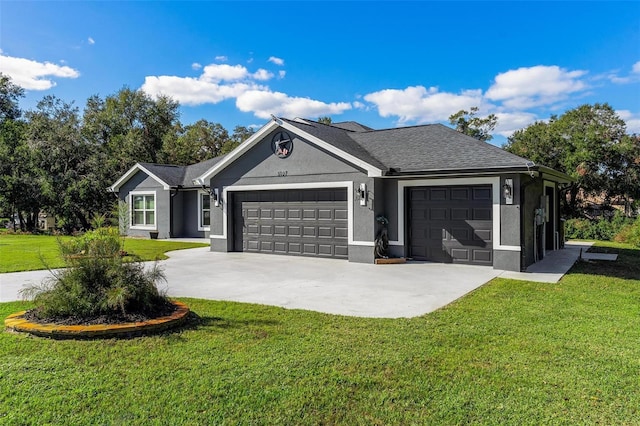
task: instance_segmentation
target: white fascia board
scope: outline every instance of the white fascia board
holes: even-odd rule
[[[200,185],[205,185],[206,181],[224,169],[240,157],[251,148],[257,144],[261,139],[278,126],[275,120],[271,120],[245,141],[238,146],[221,161],[219,162],[203,174],[192,181]]]
[[[137,163],[129,169],[126,173],[111,186],[108,188],[109,192],[118,192],[119,188],[135,174],[136,172],[141,171],[148,175],[162,185],[164,190],[170,190],[170,185],[165,182],[140,164]]]
[[[332,145],[284,121],[280,121],[280,126],[285,129],[297,134],[318,146],[355,165],[367,171],[368,177],[379,177],[383,176],[383,171],[376,167],[352,155],[347,153]]]

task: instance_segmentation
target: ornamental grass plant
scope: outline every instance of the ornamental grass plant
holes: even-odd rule
[[[170,304],[166,296],[158,290],[157,284],[165,279],[164,273],[157,263],[149,266],[137,259],[125,262],[123,258],[125,254],[123,247],[124,241],[119,234],[118,229],[103,227],[68,240],[58,240],[58,246],[66,268],[52,272],[52,276],[40,284],[27,287],[22,293],[24,297],[33,301],[37,307],[30,312],[38,319],[46,320],[71,318],[79,323],[102,317],[107,323],[117,319],[125,320],[130,316],[141,316],[151,317],[158,313],[165,312]]]

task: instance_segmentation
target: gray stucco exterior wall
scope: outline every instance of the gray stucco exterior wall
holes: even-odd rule
[[[170,213],[171,209],[170,202],[170,191],[163,189],[163,185],[142,171],[138,171],[135,175],[120,187],[118,194],[119,199],[127,203],[131,210],[131,193],[153,193],[155,196],[155,225],[149,229],[138,229],[130,223],[127,234],[131,236],[144,237],[149,238],[153,233],[157,233],[157,238],[170,238]],[[131,223],[131,216],[129,220]]]
[[[207,238],[209,232],[200,229],[199,216],[199,209],[198,198],[202,192],[198,189],[182,190],[181,192],[183,199],[182,206],[183,210],[182,211],[183,225],[180,237],[199,238]]]
[[[375,207],[376,192],[374,179],[367,176],[366,172],[310,142],[292,134],[294,148],[288,158],[279,158],[272,153],[271,142],[275,132],[265,137],[233,163],[211,179],[209,183],[211,188],[217,188],[226,194],[218,208],[212,206],[211,233],[213,235],[211,247],[213,251],[233,251],[233,213],[232,196],[237,190],[248,191],[283,189],[308,189],[324,187],[331,187],[333,182],[338,187],[346,187],[351,201],[350,212],[351,238],[349,242],[349,261],[372,263],[374,259],[373,246],[375,235]],[[361,206],[356,190],[363,182],[367,187],[367,202],[365,206]],[[225,213],[227,218],[226,229],[223,229]]]

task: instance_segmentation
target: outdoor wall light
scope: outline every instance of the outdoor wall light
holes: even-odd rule
[[[219,194],[219,190],[218,188],[214,188],[212,194],[211,193],[214,202],[214,206],[217,207],[219,206],[220,200]]]
[[[505,182],[503,186],[503,194],[505,199],[505,203],[508,204],[513,204],[513,179],[505,179]]]
[[[357,193],[359,197],[361,206],[365,206],[367,203],[367,190],[366,183],[361,183],[358,189],[357,188]]]

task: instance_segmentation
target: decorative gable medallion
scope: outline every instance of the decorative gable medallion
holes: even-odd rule
[[[272,139],[272,150],[275,155],[279,158],[287,158],[291,153],[293,149],[293,143],[292,139],[288,133],[283,131],[280,131],[275,134]]]

